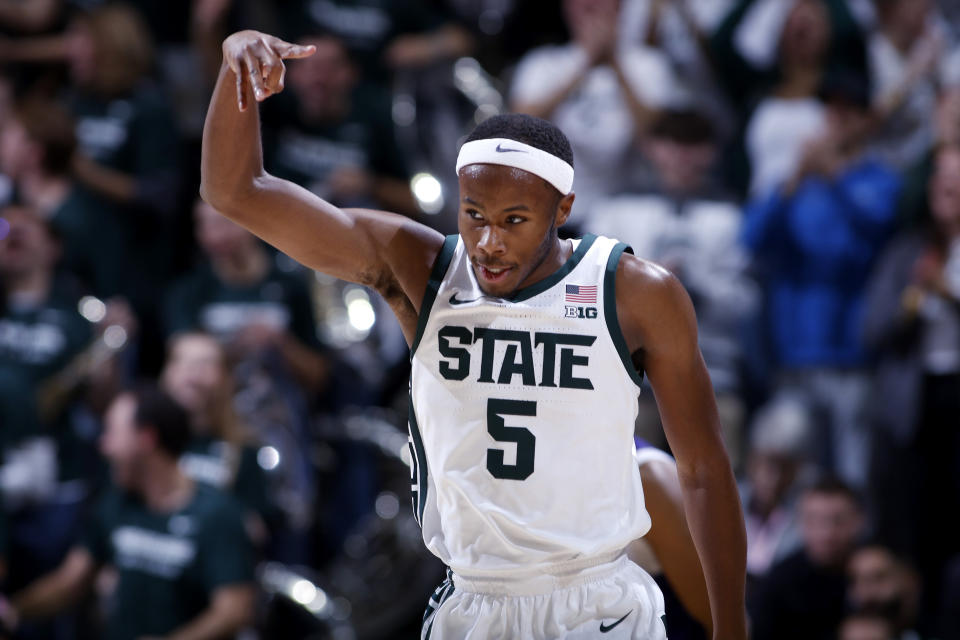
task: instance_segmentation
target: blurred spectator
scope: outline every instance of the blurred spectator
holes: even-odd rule
[[[942,505],[960,503],[960,435],[955,424],[960,411],[960,145],[947,145],[938,150],[928,188],[933,222],[923,231],[909,231],[896,238],[880,262],[870,284],[864,326],[865,340],[879,357],[875,378],[877,403],[873,415],[878,440],[873,478],[879,534],[916,558],[929,588],[936,590],[945,561],[960,550],[960,531],[955,520],[942,518]]]
[[[181,470],[192,479],[231,493],[245,509],[247,529],[252,540],[260,547],[266,543],[269,525],[276,525],[277,513],[268,496],[268,482],[258,461],[258,448],[253,437],[240,422],[233,406],[233,383],[224,348],[214,337],[203,333],[180,333],[171,338],[168,348],[168,356],[162,375],[163,388],[187,411],[190,418],[192,437],[187,449],[180,459]]]
[[[858,497],[848,486],[838,481],[825,479],[808,488],[801,497],[799,507],[802,548],[775,565],[757,587],[748,605],[753,625],[753,639],[758,640],[831,640],[843,616],[847,582],[845,566],[864,527],[864,519]]]
[[[314,471],[309,458],[310,418],[316,398],[328,388],[330,363],[319,342],[309,290],[298,274],[279,269],[278,262],[287,258],[270,253],[256,237],[218,213],[208,205],[198,200],[195,207],[196,237],[209,260],[169,288],[165,308],[166,330],[169,334],[200,329],[222,340],[234,365],[232,370],[237,384],[235,405],[258,440],[277,448],[280,465],[274,473],[284,499],[278,503],[285,513],[288,527],[300,537],[279,547],[291,559],[304,562],[307,552],[303,535],[312,523],[315,491]]]
[[[272,173],[297,183],[339,206],[377,208],[411,214],[417,211],[408,183],[409,178],[404,156],[398,145],[391,115],[390,98],[378,88],[360,84],[358,72],[342,43],[334,37],[307,37],[301,44],[316,46],[317,53],[290,66],[287,91],[264,105],[267,154],[266,169]]]
[[[854,613],[844,618],[840,625],[836,636],[837,640],[898,640],[894,632],[893,625],[882,615],[871,613]]]
[[[0,135],[0,169],[13,180],[19,199],[55,227],[62,242],[63,257],[61,267],[82,282],[89,292],[101,297],[117,296],[125,287],[123,279],[127,262],[125,253],[127,238],[123,235],[124,225],[117,210],[110,204],[76,183],[72,175],[72,165],[76,143],[73,120],[60,106],[50,102],[28,101],[22,104],[4,121]]]
[[[153,50],[148,31],[136,12],[124,4],[108,4],[76,17],[68,31],[67,52],[72,86],[65,98],[77,122],[78,153],[74,165],[76,179],[86,187],[122,207],[121,215],[130,253],[136,260],[127,263],[128,296],[141,316],[145,334],[144,346],[149,349],[157,345],[154,324],[156,296],[152,294],[169,276],[174,249],[171,232],[178,198],[179,152],[177,131],[173,116],[163,93],[146,79],[153,66]],[[149,370],[161,356],[148,350],[144,367]]]
[[[0,395],[17,408],[13,415],[6,410],[2,427],[2,468],[0,480],[10,520],[10,562],[7,586],[18,587],[59,563],[78,532],[81,509],[95,477],[87,463],[85,440],[91,436],[75,430],[69,416],[49,405],[38,403],[41,388],[70,363],[92,339],[91,325],[77,312],[75,298],[66,294],[54,278],[54,267],[59,255],[59,244],[47,223],[29,209],[8,207],[1,212],[10,230],[0,242],[0,280],[3,290],[0,320]]]
[[[195,226],[197,239],[208,260],[171,288],[166,304],[166,330],[168,334],[195,329],[206,331],[224,341],[234,356],[241,360],[279,358],[284,370],[312,393],[320,391],[327,382],[328,364],[321,351],[308,290],[304,281],[295,274],[280,270],[274,257],[257,238],[198,199],[195,206]]]
[[[903,222],[911,226],[927,224],[931,218],[928,197],[928,183],[933,170],[933,162],[938,146],[960,144],[960,47],[942,60],[940,71],[936,104],[932,119],[933,141],[919,160],[905,173],[903,194],[900,200],[900,217]]]
[[[624,195],[598,202],[585,226],[589,231],[618,238],[631,245],[636,255],[662,264],[678,277],[691,295],[697,314],[700,345],[715,390],[726,442],[735,469],[742,465],[744,408],[740,397],[741,335],[744,322],[756,307],[755,289],[745,276],[746,259],[738,243],[742,219],[742,208],[713,180],[718,149],[711,121],[694,111],[665,111],[655,122],[643,147],[653,169],[646,194]],[[661,444],[663,437],[656,407],[652,396],[643,396],[638,428],[641,437]]]
[[[826,65],[831,36],[830,16],[823,0],[798,0],[793,6],[783,26],[778,49],[780,76],[768,95],[757,104],[750,118],[745,134],[745,142],[752,175],[750,186],[751,194],[763,197],[796,172],[803,160],[804,146],[823,129],[825,119],[823,106],[817,96]]]
[[[379,84],[387,79],[389,71],[419,68],[467,54],[473,45],[467,30],[452,22],[445,22],[442,16],[431,10],[423,0],[393,0],[386,2],[379,0],[284,0],[279,6],[288,34],[296,40],[305,34],[327,33],[340,38],[360,65],[364,78]]]
[[[675,83],[667,61],[658,51],[639,45],[622,43],[618,36],[619,0],[563,0],[563,12],[573,40],[565,44],[535,49],[520,60],[511,84],[510,99],[512,110],[552,120],[567,135],[573,148],[577,169],[574,186],[578,201],[568,224],[578,228],[587,222],[598,199],[627,191],[629,175],[626,171],[636,153],[635,143],[646,134],[656,115],[656,110],[667,106],[674,98]]]
[[[747,537],[747,573],[751,580],[751,587],[768,572],[771,567],[796,550],[800,543],[796,509],[798,486],[802,480],[808,440],[812,425],[806,406],[797,399],[782,397],[759,409],[752,424],[750,449],[747,460],[745,480],[741,483],[740,494],[744,512]]]
[[[821,414],[827,437],[818,438],[820,461],[849,482],[861,488],[866,480],[869,454],[869,436],[863,415],[868,389],[867,361],[860,336],[863,313],[863,289],[876,257],[891,233],[900,181],[896,173],[864,151],[865,136],[870,120],[867,90],[861,77],[836,74],[825,81],[826,125],[818,137],[806,144],[803,157],[792,177],[747,205],[743,242],[754,255],[766,296],[766,319],[771,342],[772,360],[780,372],[779,390],[807,395],[813,409]]]
[[[905,169],[918,161],[930,145],[933,129],[930,115],[933,111],[936,98],[935,81],[938,61],[945,46],[946,34],[938,30],[932,19],[933,0],[875,0],[879,27],[870,37],[868,47],[874,102],[877,108],[880,127],[872,143],[884,160],[899,169]]]
[[[919,577],[910,565],[883,545],[867,544],[855,550],[848,563],[849,586],[848,593],[848,603],[854,611],[881,615],[892,625],[894,632],[889,637],[905,640],[920,638],[918,627],[920,608],[920,586]]]
[[[179,470],[177,461],[190,439],[188,417],[171,398],[150,388],[119,395],[108,411],[101,449],[110,462],[114,486],[103,498],[88,527],[83,544],[74,547],[61,565],[54,571],[26,587],[11,599],[12,606],[3,608],[4,622],[15,629],[19,620],[46,617],[73,604],[88,590],[100,566],[109,565],[118,571],[118,580],[102,637],[120,640],[165,635],[205,639],[230,637],[251,621],[253,606],[253,558],[238,505],[217,490],[193,482]]]
[[[694,105],[697,110],[708,113],[723,140],[728,139],[734,124],[732,111],[714,78],[709,38],[732,7],[734,0],[714,0],[710,3],[685,0],[622,0],[619,34],[625,43],[642,43],[661,50],[668,59],[675,73],[679,91],[683,97],[683,102]]]

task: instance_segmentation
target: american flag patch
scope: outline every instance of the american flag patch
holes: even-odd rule
[[[592,304],[596,304],[597,300],[597,285],[588,286],[567,284],[565,287],[565,298],[566,302]]]

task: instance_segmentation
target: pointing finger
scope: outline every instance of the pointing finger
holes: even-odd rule
[[[236,69],[234,71],[236,79],[236,84],[238,107],[241,112],[246,111],[246,94],[244,84],[244,75],[245,73],[242,64],[238,64]]]
[[[256,100],[260,101],[267,97],[267,93],[264,86],[261,69],[255,57],[248,51],[244,53],[244,61],[246,69],[246,76],[249,80]]]
[[[314,45],[305,46],[301,45],[296,45],[284,42],[281,42],[276,48],[277,53],[284,59],[297,59],[309,57],[315,53],[316,49]]]

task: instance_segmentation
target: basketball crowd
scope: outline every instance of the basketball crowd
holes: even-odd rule
[[[741,483],[748,538],[748,606],[756,640],[946,640],[960,637],[960,4],[953,0],[142,0],[0,0],[0,593],[0,637],[31,639],[136,638],[286,637],[263,630],[262,562],[317,571],[358,551],[350,536],[372,518],[396,517],[383,499],[381,462],[370,446],[345,437],[350,420],[369,415],[405,431],[407,351],[386,306],[374,293],[311,273],[222,217],[196,197],[201,129],[225,34],[250,27],[318,47],[313,57],[289,65],[285,92],[261,106],[266,167],[337,204],[397,210],[448,233],[456,230],[457,200],[453,164],[460,137],[482,118],[507,109],[551,119],[574,145],[577,198],[568,232],[614,235],[676,274],[692,296],[729,451]],[[636,434],[667,449],[651,394],[641,400]],[[695,629],[677,627],[670,638],[706,637]]]

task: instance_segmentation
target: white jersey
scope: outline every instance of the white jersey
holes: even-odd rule
[[[458,575],[520,576],[620,550],[650,529],[638,469],[634,459],[633,431],[641,379],[633,366],[617,319],[614,280],[619,257],[627,247],[611,239],[589,235],[576,242],[572,256],[556,273],[503,299],[484,296],[459,236],[448,237],[434,266],[422,307],[412,352],[410,434],[414,507],[426,546]]]

